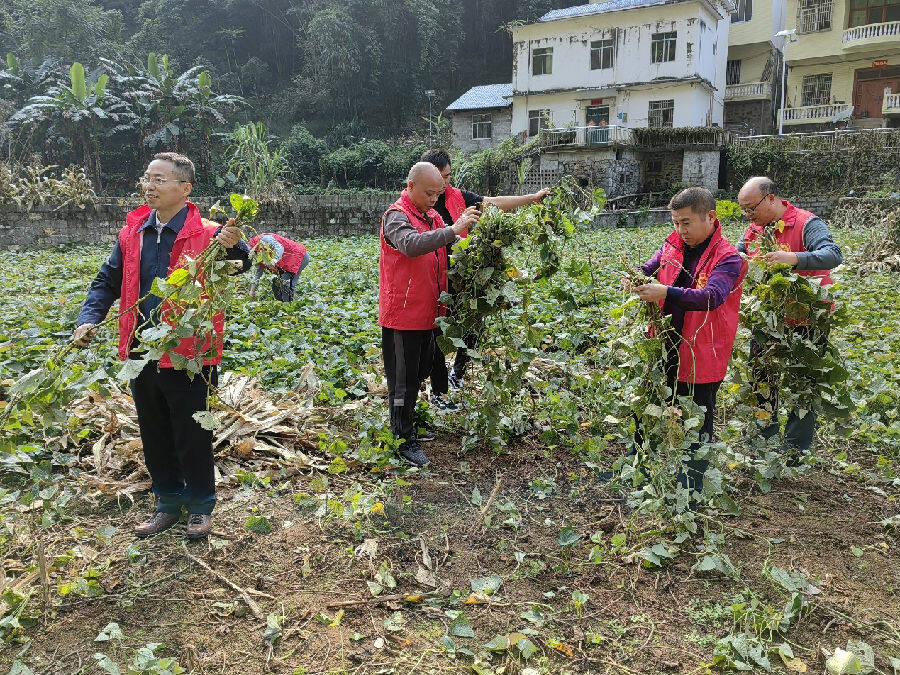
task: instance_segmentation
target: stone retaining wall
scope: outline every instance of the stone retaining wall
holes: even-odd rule
[[[398,196],[389,192],[354,195],[299,195],[291,205],[263,204],[253,227],[259,231],[272,231],[301,240],[312,237],[327,236],[369,235],[378,233],[382,213]],[[29,211],[7,206],[0,206],[0,248],[18,248],[104,242],[112,243],[124,223],[126,214],[134,205],[123,201],[115,204],[102,204],[81,209],[71,206],[59,209],[47,206],[35,206]],[[215,200],[200,199],[198,205],[204,215]]]

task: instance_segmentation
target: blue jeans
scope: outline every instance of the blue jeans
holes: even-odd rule
[[[272,283],[272,289],[275,300],[285,302],[290,302],[294,300],[295,291],[298,280],[302,272],[311,260],[311,257],[307,251],[297,272],[293,274],[285,270],[279,269]]]

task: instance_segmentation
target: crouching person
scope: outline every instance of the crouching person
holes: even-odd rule
[[[653,257],[641,267],[646,276],[655,276],[658,282],[638,286],[633,290],[642,300],[660,304],[665,315],[671,315],[671,329],[666,347],[666,374],[668,387],[679,396],[688,396],[705,409],[704,423],[700,430],[700,442],[711,442],[717,392],[727,371],[737,330],[745,264],[734,246],[727,241],[716,218],[715,199],[710,191],[701,187],[690,187],[676,194],[669,204],[675,229]],[[709,461],[692,458],[679,472],[678,480],[682,486],[700,491]],[[694,454],[701,444],[695,444],[691,449]]]
[[[402,457],[416,466],[425,466],[430,462],[418,443],[415,407],[421,385],[430,372],[433,357],[435,320],[446,311],[438,298],[447,290],[447,248],[461,232],[478,220],[475,207],[467,209],[452,226],[446,226],[433,207],[438,197],[444,193],[444,182],[438,169],[428,162],[419,162],[410,169],[405,189],[399,198],[383,215],[381,224],[379,282],[379,323],[382,328],[382,351],[387,382],[391,430],[396,437],[403,439],[399,451]]]
[[[272,285],[273,295],[276,300],[283,302],[290,302],[294,300],[298,280],[302,272],[309,263],[311,258],[305,246],[300,243],[273,233],[262,233],[251,238],[248,243],[254,255],[255,263],[254,276],[251,284],[250,297],[254,299],[263,273],[269,271],[275,275]]]
[[[78,318],[73,340],[79,347],[87,345],[117,298],[120,304],[118,356],[123,360],[136,356],[137,331],[159,321],[161,298],[149,294],[155,278],[165,278],[181,264],[184,256],[195,258],[216,238],[228,251],[227,258],[240,261],[243,272],[250,268],[249,249],[241,240],[241,231],[229,223],[222,227],[203,219],[195,205],[187,201],[195,179],[194,166],[188,158],[175,153],[157,153],[140,181],[148,204],[127,214],[125,227],[121,230],[110,256],[93,281]],[[215,384],[217,365],[221,360],[224,317],[218,317],[215,324],[217,356],[206,360],[201,374],[191,380],[185,370],[175,370],[167,353],[157,361],[150,361],[130,384],[137,413],[145,461],[158,502],[155,514],[134,529],[137,536],[146,537],[163,531],[180,521],[182,509],[188,510],[187,538],[205,537],[211,529],[211,514],[216,501],[212,441],[213,435],[192,418],[195,412],[206,409],[210,383]],[[199,349],[193,338],[183,339],[174,351],[192,359]]]

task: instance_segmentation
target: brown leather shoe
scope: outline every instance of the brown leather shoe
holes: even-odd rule
[[[207,536],[211,530],[211,516],[208,514],[190,514],[188,518],[188,522],[186,530],[186,537],[189,539],[201,538]]]
[[[177,523],[180,519],[180,513],[168,513],[157,511],[146,521],[136,526],[134,531],[137,536],[141,538],[152,536],[164,531]]]

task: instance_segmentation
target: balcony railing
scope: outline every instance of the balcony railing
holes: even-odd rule
[[[733,138],[733,145],[738,148],[750,146],[776,148],[791,151],[814,151],[827,150],[842,151],[863,148],[880,148],[895,151],[900,150],[900,129],[880,128],[876,129],[856,129],[832,130],[821,132],[789,133],[782,136],[772,135],[745,136]]]
[[[900,41],[900,21],[892,21],[894,22],[877,23],[858,26],[844,30],[842,37],[842,41],[844,49],[850,49],[857,46],[863,46],[872,41],[880,42],[884,40],[895,41]]]
[[[541,137],[545,139],[543,143],[544,147],[568,146],[599,146],[620,145],[629,143],[632,137],[630,129],[615,125],[606,126],[588,126],[565,128],[545,129],[541,130]]]
[[[784,124],[796,124],[825,123],[849,119],[852,114],[853,106],[848,104],[828,104],[822,105],[805,106],[780,110]]]
[[[883,115],[900,115],[900,93],[896,93],[894,94],[887,94],[884,98],[882,110]]]
[[[771,97],[772,91],[772,84],[769,82],[751,82],[749,83],[743,83],[728,85],[726,87],[725,100],[760,98],[767,98]]]

